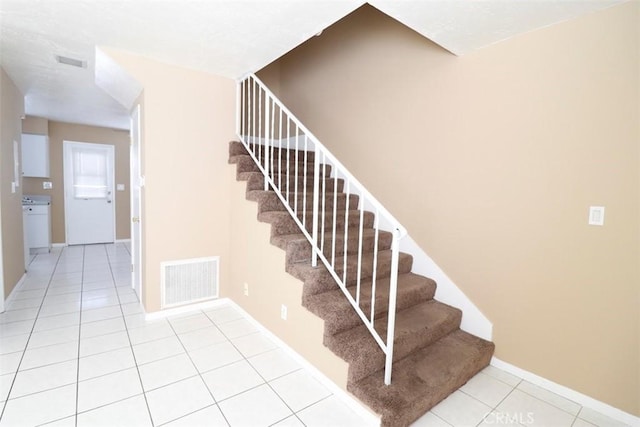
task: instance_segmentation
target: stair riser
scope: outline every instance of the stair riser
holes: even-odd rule
[[[304,281],[303,295],[312,295],[336,289],[337,285],[331,275],[323,265],[311,273],[306,277],[297,277]],[[411,257],[402,257],[399,261],[398,273],[403,274],[411,271],[412,261]],[[377,265],[377,277],[382,278],[389,277],[390,273],[390,263],[382,262]],[[346,280],[346,286],[356,285],[357,281],[356,267],[348,266]],[[372,277],[372,269],[370,265],[369,268],[363,268],[361,275],[361,280],[366,280]],[[342,262],[338,258],[336,271],[341,279],[342,277]],[[291,272],[295,277],[295,272],[288,268],[287,271]]]
[[[401,361],[394,363],[391,386],[384,386],[383,381],[384,372],[381,370],[358,382],[348,382],[347,389],[364,403],[381,415],[381,427],[408,427],[425,413],[463,385],[489,364],[495,348],[493,344],[457,330],[430,346],[419,350]]]
[[[305,240],[298,240],[300,241],[290,242],[287,246],[287,262],[302,262],[310,260],[312,255],[311,244]],[[358,229],[349,230],[349,236],[347,240],[347,254],[357,254],[359,250],[359,238],[357,234]],[[386,250],[391,248],[392,235],[388,233],[380,233],[378,241],[378,250]],[[364,236],[362,240],[362,253],[366,253],[373,252],[375,245],[375,240],[374,236]],[[337,257],[344,255],[344,235],[341,234],[337,236],[335,249]],[[327,258],[331,257],[333,249],[332,240],[328,236],[324,243],[324,254]]]
[[[271,191],[266,195],[261,195],[258,199],[250,198],[258,202],[258,213],[273,211],[284,211],[287,209],[275,193]],[[304,197],[298,195],[297,200],[297,209],[309,211],[313,209],[313,198],[307,197],[305,202]],[[344,211],[346,208],[347,195],[343,193],[338,193],[336,197],[338,211]],[[325,210],[332,210],[334,205],[334,194],[326,194],[324,204]],[[356,195],[349,195],[349,209],[355,209],[358,205],[359,197]],[[296,199],[293,194],[288,194],[290,208],[294,209]],[[318,207],[322,207],[322,202],[320,199]],[[287,194],[283,195],[286,199]]]
[[[284,179],[288,171],[290,176],[301,176],[306,174],[309,178],[314,175],[314,163],[295,162],[295,159],[289,162],[287,162],[284,158],[280,163],[277,158],[274,163],[269,162],[270,176],[277,176],[281,173]],[[260,172],[260,169],[253,159],[248,155],[238,155],[234,162],[237,164],[237,173],[248,172]],[[331,177],[331,165],[320,166],[320,167],[320,176]]]
[[[296,164],[280,164],[275,163],[270,165],[270,176],[274,177],[275,180],[278,180],[281,174],[281,178],[284,182],[288,171],[289,177],[296,176],[304,176],[306,175],[309,180],[314,176],[314,165],[308,163],[305,171],[305,163],[298,163],[296,168]],[[321,165],[320,169],[319,176],[327,178],[331,178],[331,167],[327,166],[323,169]]]
[[[347,330],[361,325],[362,321],[358,314],[346,304],[339,317],[325,316],[323,310],[315,310],[313,305],[308,303],[311,296],[307,295],[303,299],[303,306],[324,320],[325,335],[334,335]],[[401,311],[414,305],[432,299],[435,292],[435,286],[431,288],[426,287],[414,288],[406,291],[401,287],[398,288],[397,301],[397,311]],[[377,318],[388,310],[388,295],[382,295],[377,292],[375,303],[375,312]],[[370,297],[361,296],[360,305],[361,309],[365,314],[370,315],[371,302]],[[351,294],[355,299],[355,293]]]
[[[297,191],[298,195],[301,195],[306,187],[307,196],[311,199],[313,192],[313,179],[307,179],[306,186],[303,177],[290,177],[288,188],[287,183],[283,176],[281,191],[284,192],[294,193]],[[264,190],[264,176],[259,172],[242,172],[237,174],[237,180],[247,180],[247,191],[258,190]],[[337,180],[337,188],[335,185],[335,180],[330,178],[320,182],[319,187],[320,194],[322,191],[322,182],[326,182],[325,194],[333,193],[335,192],[339,193],[343,192],[344,182],[341,178]],[[295,185],[296,179],[298,182],[297,190]],[[275,184],[280,185],[280,181],[276,181]]]
[[[293,218],[289,217],[282,217],[277,222],[272,224],[272,236],[300,233],[300,229]],[[373,213],[365,212],[364,219],[363,228],[372,228],[374,223]],[[333,228],[333,216],[326,214],[324,221],[324,232],[332,232]],[[345,225],[344,216],[338,216],[336,223],[336,234],[344,234]],[[307,212],[304,220],[306,229],[310,234],[313,227],[313,218],[310,212]],[[354,214],[349,216],[347,223],[349,227],[357,227],[360,223],[360,217]],[[318,231],[322,233],[322,217],[318,218]],[[299,219],[302,223],[302,214],[300,213]]]
[[[234,141],[229,144],[229,156],[230,160],[235,158],[235,156],[245,155],[249,155],[246,149],[242,143],[238,141]],[[235,159],[234,162],[235,164]]]
[[[336,335],[325,334],[324,344],[339,356],[349,363],[348,382],[356,382],[384,368],[385,364],[385,355],[371,336],[368,350],[359,352],[355,354],[343,354],[343,344],[335,340]],[[429,327],[412,334],[408,337],[396,337],[394,344],[394,352],[393,356],[394,362],[402,359],[414,351],[429,345],[459,328],[461,320],[461,313],[457,310],[440,323],[430,323]],[[381,317],[379,319],[379,325],[386,325],[388,319]],[[386,340],[386,326],[381,336]]]
[[[301,195],[304,189],[306,189],[307,197],[312,197],[314,185],[313,177],[311,176],[303,177],[305,176],[289,176],[288,182],[285,174],[281,177],[276,176],[273,179],[274,184],[280,188],[283,193],[293,193],[297,192]],[[344,186],[344,182],[341,178],[337,180],[337,188],[333,178],[328,178],[319,181],[319,194],[322,194],[323,182],[325,186],[325,194],[329,192],[334,193],[339,193],[343,192]]]
[[[269,149],[270,156],[276,157],[276,158],[280,156],[280,152],[283,159],[287,158],[288,154],[290,159],[295,159],[296,153],[301,162],[305,158],[304,143],[300,143],[300,147],[299,150],[291,149],[282,149],[271,147]],[[250,144],[250,148],[256,155],[263,159],[265,151],[263,145],[258,146],[255,151],[252,144]],[[315,160],[315,151],[306,151],[307,161],[312,162]]]

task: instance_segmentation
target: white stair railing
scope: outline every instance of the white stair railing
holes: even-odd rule
[[[273,189],[312,246],[312,265],[316,267],[319,259],[325,266],[385,354],[385,384],[391,384],[400,241],[407,233],[405,229],[281,102],[253,73],[237,84],[237,134],[265,177],[264,190]],[[376,286],[378,281],[380,230],[387,230],[392,233],[387,329],[386,338],[381,337],[375,327]],[[371,295],[368,310],[361,308],[365,283],[370,287]],[[364,260],[365,241],[373,245],[372,258]],[[356,232],[357,248],[349,247],[349,239]],[[373,231],[365,237],[365,225],[368,221]],[[349,267],[349,260],[356,256],[355,271]],[[353,196],[358,196],[358,206],[349,206]],[[344,218],[344,226],[338,227],[338,218]],[[339,199],[342,190],[344,202]],[[312,208],[308,212],[309,201]]]

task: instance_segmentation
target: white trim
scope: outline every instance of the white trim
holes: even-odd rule
[[[69,246],[65,243],[52,243],[52,248],[63,248]]]
[[[364,426],[380,426],[380,418],[373,413],[355,398],[338,386],[323,373],[278,337],[256,320],[243,309],[233,301],[227,298],[223,298],[229,304],[239,311],[253,324],[270,339],[283,349],[291,357],[306,370],[310,371],[312,375],[346,405],[364,419],[369,421]]]
[[[113,242],[116,243],[126,243],[131,241],[131,239],[117,239]]]
[[[145,313],[145,320],[150,321],[160,320],[167,317],[174,316],[221,306],[225,304],[227,299],[218,299],[197,303],[185,305],[184,306],[166,309],[149,313]]]
[[[487,340],[491,341],[493,327],[492,323],[480,310],[448,276],[420,247],[408,234],[400,242],[401,251],[411,254],[413,258],[412,272],[421,275],[428,277],[436,281],[437,285],[435,298],[439,301],[462,310],[462,316],[461,329],[472,334]]]
[[[16,284],[10,294],[4,302],[4,308],[9,307],[15,297],[16,293],[23,285],[26,279],[27,275],[26,272]]]
[[[579,404],[614,419],[634,427],[640,427],[640,418],[603,402],[530,372],[493,357],[491,361],[490,365],[517,376],[529,382]]]

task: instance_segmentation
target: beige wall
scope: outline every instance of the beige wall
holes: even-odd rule
[[[2,232],[1,236],[2,250],[2,267],[5,299],[8,296],[25,273],[23,222],[21,201],[22,197],[21,185],[12,193],[11,184],[14,180],[14,141],[18,141],[18,150],[20,149],[21,133],[21,118],[24,113],[24,97],[4,70],[0,66],[0,199],[0,213]]]
[[[145,250],[143,261],[145,271],[143,297],[146,310],[150,312],[160,310],[160,263],[166,261],[211,256],[221,256],[220,275],[221,283],[227,283],[229,275],[230,206],[227,167],[228,141],[234,139],[235,127],[235,81],[206,73],[169,65],[111,49],[104,50],[108,54],[144,86],[142,161],[146,184],[143,193],[143,243]]]
[[[271,226],[256,220],[257,214],[257,203],[245,200],[246,182],[236,180],[236,165],[228,166],[231,185],[231,217],[230,228],[234,230],[230,245],[230,279],[221,286],[222,295],[230,298],[327,376],[342,388],[346,390],[348,364],[323,345],[324,321],[301,306],[303,283],[285,272],[285,251],[270,244]],[[287,320],[282,320],[280,316],[282,304],[287,306]],[[249,286],[249,295],[244,295],[244,283]]]
[[[496,357],[633,414],[640,415],[640,294],[640,254],[639,51],[640,3],[632,2],[520,36],[461,57],[454,56],[367,5],[284,57],[267,76],[280,72],[279,91],[285,103],[407,227],[411,235],[493,322]],[[587,226],[589,205],[606,206],[605,227]]]
[[[116,213],[116,239],[130,239],[130,228],[129,215],[130,211],[129,172],[129,148],[130,144],[128,131],[99,127],[51,121],[41,118],[27,117],[23,123],[23,131],[27,133],[48,134],[50,146],[50,178],[35,178],[27,177],[23,178],[24,184],[23,193],[31,195],[51,195],[52,243],[66,243],[64,204],[63,169],[63,140],[71,141],[115,145],[115,183],[125,185],[125,191],[116,191],[115,205]],[[50,190],[43,190],[42,183],[46,181],[50,181],[54,187]]]
[[[22,133],[34,134],[39,135],[49,135],[49,120],[45,118],[41,117],[30,116],[26,116],[22,121]]]

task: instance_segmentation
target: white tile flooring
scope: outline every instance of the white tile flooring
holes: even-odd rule
[[[69,247],[34,256],[26,279],[0,317],[0,426],[229,426],[365,426],[366,422],[230,305],[150,322],[145,319],[135,294],[130,287],[130,252],[125,244]],[[415,423],[415,427],[438,426],[482,426],[499,425],[561,427],[614,427],[622,424],[500,370],[490,366]]]

